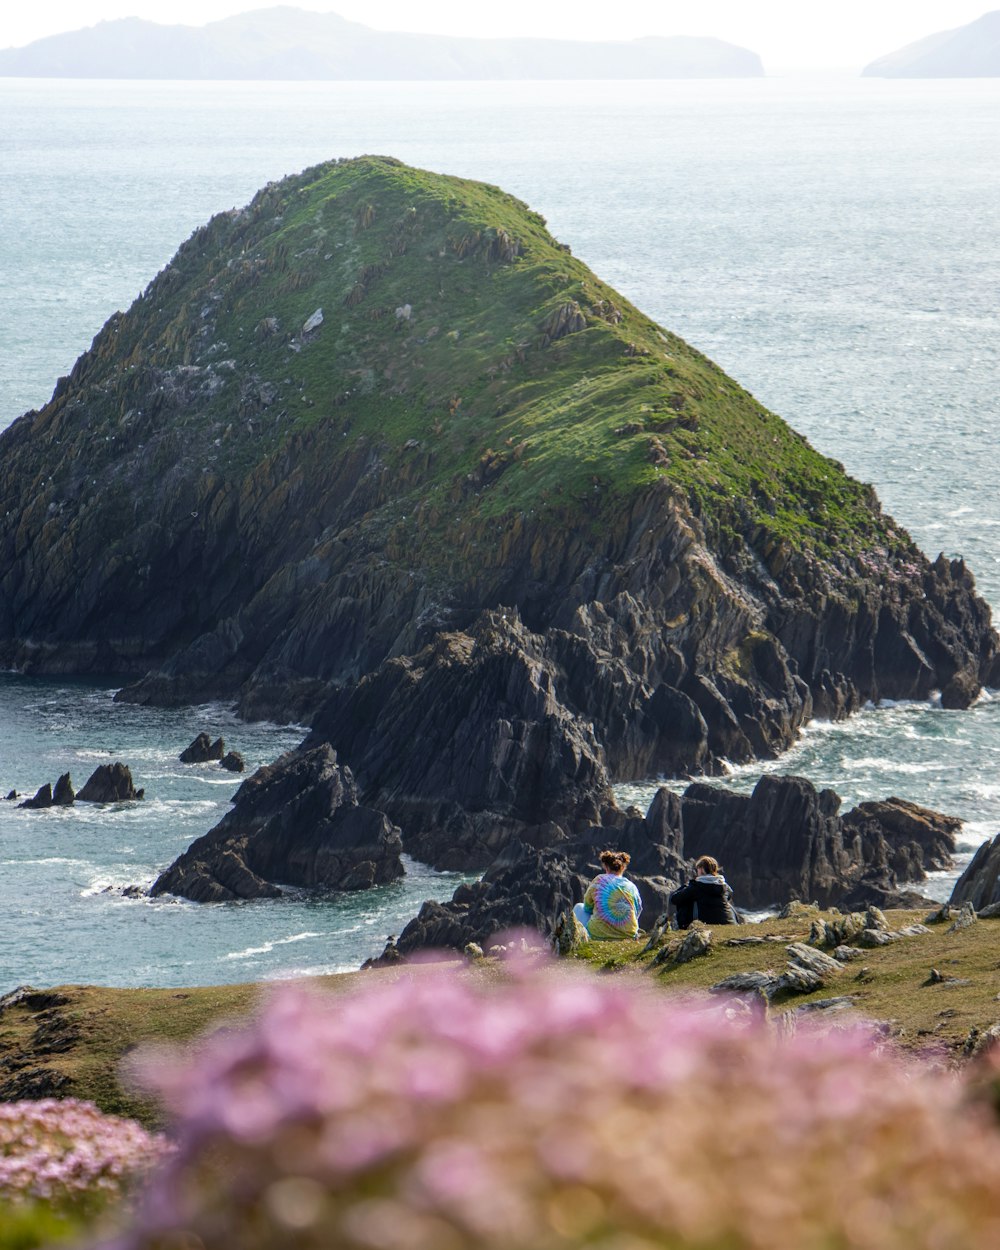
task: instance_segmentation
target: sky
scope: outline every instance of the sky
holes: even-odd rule
[[[768,72],[786,68],[859,68],[873,59],[927,35],[966,24],[994,7],[990,0],[825,0],[696,0],[617,0],[609,4],[584,4],[562,0],[506,0],[502,5],[475,4],[465,0],[318,0],[288,0],[294,7],[334,13],[379,29],[482,36],[521,35],[589,39],[630,38],[645,35],[709,35],[758,51]],[[0,20],[0,47],[19,46],[42,37],[129,15],[167,24],[200,25],[241,12],[271,6],[264,0],[33,0],[29,5],[6,0]]]

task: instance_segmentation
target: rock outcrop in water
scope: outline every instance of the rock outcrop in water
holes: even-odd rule
[[[538,847],[569,841],[596,825],[621,826],[609,782],[717,770],[723,762],[778,755],[810,716],[845,716],[865,700],[941,697],[946,707],[966,707],[1000,672],[989,611],[961,561],[927,561],[873,497],[693,349],[646,318],[553,241],[539,216],[497,189],[368,157],[320,166],[265,188],[245,210],[221,214],[196,233],[127,313],[113,316],[41,412],[27,413],[0,437],[0,663],[35,673],[118,673],[126,700],[168,704],[232,698],[245,715],[311,721],[310,749],[331,743],[358,779],[360,803],[388,813],[411,853],[441,866],[484,868],[514,839]]]
[[[684,853],[692,858],[710,853],[720,860],[740,906],[760,909],[795,898],[818,902],[820,906],[845,905],[856,908],[885,902],[901,885],[923,881],[927,872],[948,867],[952,861],[960,820],[895,798],[862,804],[841,817],[839,796],[830,789],[819,791],[805,778],[763,776],[749,797],[699,782],[687,788],[682,799]]]
[[[384,814],[359,804],[357,790],[349,769],[339,764],[335,753],[326,745],[280,759],[275,765],[260,769],[237,790],[233,808],[212,831],[195,841],[153,884],[151,896],[172,893],[201,903],[281,896],[283,885],[350,891],[389,882],[403,875],[400,834]]]
[[[92,774],[81,790],[75,796],[77,801],[101,803],[123,802],[141,800],[144,796],[144,789],[136,789],[128,766],[118,762],[108,765],[101,765]]]
[[[224,740],[220,737],[213,741],[210,735],[203,731],[197,735],[190,745],[181,752],[179,756],[180,763],[195,764],[215,761],[220,763],[226,754]]]

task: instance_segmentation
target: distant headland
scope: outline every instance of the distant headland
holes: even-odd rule
[[[476,38],[379,31],[331,13],[314,13],[286,5],[252,11],[203,26],[164,25],[136,18],[114,20],[0,51],[0,77],[215,80],[512,80],[662,79],[762,77],[764,73],[758,54],[719,39],[682,36],[599,42],[534,38]]]
[[[995,10],[962,27],[937,33],[873,61],[862,72],[863,76],[891,78],[976,78],[1000,76],[1000,10]]]

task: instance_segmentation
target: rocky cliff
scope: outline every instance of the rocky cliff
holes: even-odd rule
[[[121,698],[164,703],[234,698],[246,715],[311,719],[314,746],[331,742],[358,778],[362,801],[385,809],[420,856],[456,866],[485,866],[511,836],[547,841],[608,820],[611,780],[714,770],[720,761],[777,755],[810,715],[841,717],[869,698],[925,698],[938,689],[947,707],[966,707],[998,673],[996,634],[962,562],[928,561],[862,487],[688,345],[650,321],[574,259],[525,205],[496,189],[367,157],[318,167],[265,188],[246,209],[220,214],[193,236],[130,309],[111,318],[42,411],[25,414],[0,439],[0,663],[37,673],[116,673],[127,684]]]
[[[383,813],[360,804],[351,770],[339,764],[335,753],[327,745],[296,753],[259,770],[236,791],[233,808],[212,831],[195,841],[154,883],[150,895],[177,894],[201,903],[281,896],[283,885],[342,890],[366,889],[403,876],[400,834]]]

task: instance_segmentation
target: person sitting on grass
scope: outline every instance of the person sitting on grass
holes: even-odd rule
[[[639,918],[642,908],[642,900],[636,885],[622,876],[631,859],[627,852],[605,850],[600,853],[599,859],[605,870],[590,883],[585,894],[584,902],[574,907],[574,914],[587,931],[589,938],[599,940],[636,938],[639,932]]]
[[[696,876],[687,884],[672,893],[669,900],[676,910],[678,929],[688,929],[695,918],[707,925],[738,924],[739,919],[732,904],[733,892],[721,872],[718,861],[713,856],[703,855],[696,860],[695,866]]]

